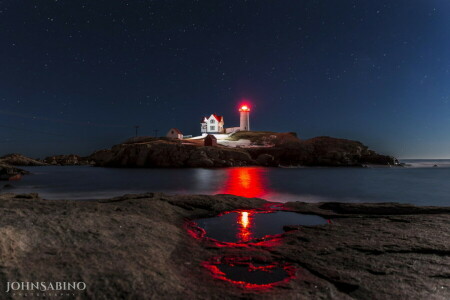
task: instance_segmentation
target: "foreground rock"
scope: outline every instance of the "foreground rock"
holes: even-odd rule
[[[21,176],[27,174],[29,174],[30,173],[26,171],[15,167],[10,165],[5,164],[1,162],[0,163],[0,180],[7,180],[20,179]]]
[[[78,299],[94,298],[107,299],[288,299],[450,299],[449,275],[450,265],[450,208],[423,208],[393,204],[287,203],[286,208],[293,211],[318,214],[331,219],[331,224],[312,227],[287,227],[282,244],[268,248],[250,245],[246,248],[220,247],[208,240],[197,240],[188,235],[184,226],[186,220],[216,215],[220,212],[240,208],[247,209],[261,207],[266,201],[229,195],[209,196],[172,196],[151,193],[142,195],[132,195],[101,201],[52,201],[39,199],[36,194],[26,195],[0,194],[0,261],[0,281],[85,281],[87,291],[75,292]],[[298,267],[297,277],[289,282],[266,291],[250,290],[212,278],[210,273],[200,265],[203,261],[218,255],[257,256],[261,259],[288,262]]]
[[[89,157],[97,166],[116,167],[226,167],[255,165],[268,166],[361,166],[369,164],[384,165],[398,165],[398,161],[393,157],[378,154],[359,142],[328,137],[319,137],[303,141],[297,138],[294,133],[246,132],[242,132],[231,136],[235,140],[243,139],[252,141],[251,147],[245,148],[231,148],[223,146],[211,147],[203,147],[201,141],[185,140],[181,141],[177,140],[146,138],[130,140],[106,150],[97,151]]]
[[[47,165],[46,163],[39,160],[33,159],[20,154],[7,154],[7,155],[0,157],[0,163],[6,164],[14,166],[43,166]]]

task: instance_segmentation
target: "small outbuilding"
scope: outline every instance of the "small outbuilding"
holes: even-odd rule
[[[217,139],[214,135],[210,135],[210,134],[206,136],[204,140],[204,146],[217,146]]]
[[[173,129],[170,129],[166,135],[167,138],[176,139],[183,139],[183,135],[181,131],[180,130],[176,128],[171,128]]]

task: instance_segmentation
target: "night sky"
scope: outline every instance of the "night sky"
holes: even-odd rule
[[[252,106],[251,125],[253,130],[294,131],[302,138],[325,135],[359,140],[382,153],[404,158],[450,158],[450,0],[332,1],[328,0],[268,1],[137,1],[2,0],[0,7],[0,154],[18,152],[34,157],[73,153],[84,155],[120,142],[134,135],[134,125],[141,125],[139,135],[152,136],[156,128],[162,136],[172,127],[178,127],[185,134],[199,135],[201,116],[215,113],[225,116],[225,127],[238,126],[238,105],[244,100]]]

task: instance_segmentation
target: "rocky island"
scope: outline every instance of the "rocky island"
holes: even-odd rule
[[[378,154],[359,142],[350,140],[327,137],[318,137],[306,140],[298,139],[295,133],[253,132],[238,132],[229,137],[228,146],[234,141],[248,141],[245,147],[239,145],[234,147],[221,145],[215,146],[203,146],[203,140],[183,140],[152,138],[133,140],[114,146],[110,149],[95,152],[89,158],[97,166],[112,167],[226,167],[255,165],[276,167],[283,166],[361,166],[369,164],[386,165],[398,165],[398,161],[394,157]]]
[[[230,195],[202,196],[172,196],[156,193],[148,193],[95,201],[44,200],[35,194],[0,194],[0,255],[2,263],[0,270],[0,282],[27,281],[33,277],[45,282],[60,281],[81,281],[86,283],[86,290],[74,292],[75,298],[116,299],[120,298],[175,299],[419,299],[450,299],[449,271],[450,267],[450,208],[420,207],[390,203],[370,204],[317,203],[290,202],[278,209],[318,215],[330,220],[329,224],[314,226],[287,226],[277,242],[265,246],[249,243],[244,247],[226,246],[206,238],[192,236],[187,225],[197,218],[212,217],[222,212],[238,209],[260,209],[269,205],[265,200],[244,198]],[[255,264],[272,262],[291,265],[291,278],[269,288],[249,288],[243,283],[237,284],[216,278],[204,264],[215,257],[230,257],[236,260],[245,259]],[[19,296],[2,291],[2,299],[13,299]]]
[[[237,132],[217,146],[204,146],[202,139],[183,139],[155,138],[147,137],[130,139],[109,149],[97,151],[88,156],[71,155],[56,155],[47,157],[42,160],[29,158],[20,154],[10,154],[0,157],[0,180],[27,173],[16,166],[62,166],[91,165],[100,167],[179,168],[187,167],[212,168],[246,166],[287,167],[310,166],[352,167],[371,165],[398,166],[399,162],[395,157],[378,154],[360,142],[351,140],[328,137],[320,137],[304,140],[297,138],[296,133],[257,132],[249,131],[245,132]]]

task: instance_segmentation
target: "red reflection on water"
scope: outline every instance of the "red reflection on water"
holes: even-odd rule
[[[238,219],[239,229],[237,234],[238,240],[242,241],[243,242],[247,242],[252,239],[253,239],[252,234],[252,229],[251,231],[252,226],[252,222],[253,218],[252,217],[253,213],[247,212],[248,211],[243,211],[238,213]]]
[[[237,234],[238,242],[222,242],[206,236],[206,231],[200,227],[193,221],[186,220],[184,226],[189,235],[197,240],[203,240],[209,244],[208,247],[214,246],[220,248],[250,248],[254,246],[271,248],[280,246],[283,234],[272,235],[257,239],[253,237],[252,227],[253,225],[253,215],[257,213],[268,213],[272,211],[269,207],[268,210],[258,210],[254,209],[250,210],[242,210],[228,211],[219,215],[234,213],[238,214],[238,218],[236,222],[239,224]]]
[[[225,181],[224,186],[217,192],[220,194],[231,194],[239,196],[251,198],[258,197],[262,197],[268,194],[269,192],[268,184],[265,169],[260,167],[238,167],[236,168],[231,168],[225,169],[226,174],[227,178]]]
[[[224,257],[214,257],[201,263],[203,267],[209,270],[214,278],[228,282],[246,289],[259,290],[263,291],[279,285],[285,284],[296,277],[297,268],[292,265],[274,261],[266,263],[263,265],[255,265],[253,262],[253,257],[248,256],[246,257],[226,256]],[[258,213],[269,213],[278,210],[283,209],[283,204],[269,202],[264,204],[263,209],[254,209],[227,211],[220,214],[237,213],[237,221],[239,228],[237,235],[240,241],[236,243],[221,242],[206,236],[206,231],[198,226],[195,222],[186,220],[185,227],[188,233],[197,240],[206,242],[209,247],[214,246],[218,248],[233,248],[251,250],[255,251],[255,247],[262,247],[275,248],[281,244],[283,234],[279,234],[265,237],[261,239],[253,239],[252,229],[253,225],[253,216]],[[244,281],[238,281],[230,278],[223,272],[218,267],[223,264],[234,266],[246,266],[249,273],[257,271],[270,273],[277,268],[282,268],[286,273],[286,277],[280,281],[276,281],[264,284],[257,284]],[[262,260],[258,257],[257,261]]]
[[[21,180],[22,176],[21,174],[17,174],[13,176],[8,179],[10,181],[16,181]]]
[[[215,257],[209,260],[202,263],[203,267],[209,270],[214,278],[226,281],[230,283],[235,284],[242,287],[247,289],[260,290],[264,290],[269,289],[275,286],[285,284],[296,277],[297,268],[292,265],[285,263],[271,262],[263,266],[255,266],[252,261],[252,257],[238,257],[232,256],[228,257]],[[220,270],[218,266],[222,264],[227,264],[232,266],[239,265],[248,267],[248,272],[257,271],[262,271],[270,273],[272,269],[277,268],[283,268],[287,275],[283,280],[265,284],[256,284],[243,281],[238,281],[230,279],[225,273]]]

